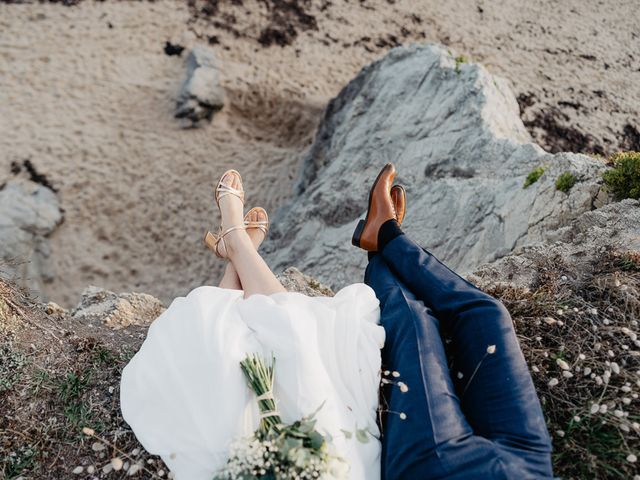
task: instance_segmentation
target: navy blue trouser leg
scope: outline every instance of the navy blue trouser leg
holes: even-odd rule
[[[382,353],[383,366],[400,373],[400,377],[385,377],[405,383],[409,389],[404,393],[398,385],[382,389],[389,412],[383,416],[382,475],[383,480],[402,479],[498,479],[508,478],[504,473],[502,460],[491,441],[474,435],[463,413],[450,376],[443,344],[439,332],[438,321],[429,308],[416,298],[389,269],[379,255],[370,260],[364,281],[373,288],[381,304],[381,322],[386,332],[385,346]]]
[[[388,333],[382,360],[402,374],[421,375],[426,399],[420,399],[418,395],[404,396],[396,389],[390,390],[389,409],[406,408],[403,402],[416,409],[415,403],[423,403],[425,412],[420,413],[429,420],[418,433],[422,445],[448,447],[438,449],[438,461],[447,478],[453,478],[462,468],[464,478],[500,478],[493,457],[508,465],[503,470],[529,478],[551,478],[550,441],[538,399],[514,331],[510,316],[502,304],[451,271],[428,252],[402,234],[389,243],[369,264],[365,281],[376,291],[382,307],[381,322]],[[398,444],[403,449],[410,417],[409,413],[403,426],[395,415],[389,415],[384,427],[383,454],[387,478],[409,478],[395,475],[391,466],[403,463],[396,457],[418,450],[424,452],[430,450],[411,447],[398,453]],[[454,361],[450,374],[438,326],[452,338],[450,346]],[[450,421],[462,427],[451,435]],[[452,449],[450,441],[461,443],[462,447]],[[440,478],[436,475],[428,474],[419,478]],[[440,408],[434,414],[434,401]],[[448,404],[437,399],[450,398]],[[407,395],[415,390],[407,380],[410,389]],[[416,386],[416,377],[410,380]]]

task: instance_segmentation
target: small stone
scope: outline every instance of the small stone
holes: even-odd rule
[[[79,474],[83,473],[84,469],[82,466],[77,466],[77,467],[73,469],[72,473],[75,474]]]
[[[593,414],[597,413],[600,409],[600,405],[596,403],[595,403],[593,404],[592,404],[590,409],[590,413]]]
[[[629,454],[626,458],[627,461],[631,463],[635,463],[637,460],[637,456],[634,454]]]
[[[82,430],[83,433],[89,436],[93,436],[95,433],[96,432],[92,429],[88,427],[83,427]]]
[[[106,447],[103,443],[99,442],[94,442],[92,445],[92,450],[97,452],[100,451],[104,450]]]
[[[553,378],[549,380],[548,385],[549,387],[553,387],[557,385],[558,385],[559,381],[557,378]]]
[[[563,372],[562,371],[563,377],[568,378],[572,378],[574,374],[569,371],[564,371]]]
[[[95,467],[91,465],[87,467],[87,473],[92,474],[95,472]]]
[[[556,361],[557,365],[562,369],[565,370],[569,370],[570,368],[569,364],[567,362],[562,359],[558,358]]]

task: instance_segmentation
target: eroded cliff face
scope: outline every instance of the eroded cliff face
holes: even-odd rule
[[[351,246],[350,239],[358,219],[365,215],[369,189],[379,170],[386,162],[394,162],[399,173],[397,181],[407,188],[408,206],[404,229],[415,239],[453,267],[466,272],[508,254],[517,246],[545,239],[550,233],[600,203],[600,174],[604,167],[601,161],[584,155],[565,153],[550,155],[532,143],[520,119],[516,100],[506,81],[492,75],[480,65],[464,63],[441,46],[413,46],[394,48],[385,57],[363,69],[328,106],[314,143],[300,168],[295,195],[275,216],[270,236],[264,247],[267,258],[276,271],[292,264],[335,288],[361,279],[366,259],[364,254]],[[577,179],[575,185],[566,193],[556,189],[556,178],[568,171]],[[545,173],[528,188],[522,188],[527,174],[541,166]]]

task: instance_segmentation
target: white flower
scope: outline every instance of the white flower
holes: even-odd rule
[[[457,377],[458,379],[462,379],[464,376],[462,372],[457,372]]]
[[[400,373],[396,371],[394,371],[391,373],[393,377],[397,378],[400,377]]]
[[[494,354],[496,350],[496,345],[489,345],[487,348],[487,353],[490,354]]]
[[[407,417],[407,415],[403,412],[402,411],[399,415],[400,419],[405,420]]]
[[[111,465],[114,470],[118,471],[122,469],[123,467],[123,461],[119,457],[115,457],[111,459]]]
[[[399,387],[401,392],[404,393],[408,392],[408,386],[403,382],[398,382],[398,387]]]

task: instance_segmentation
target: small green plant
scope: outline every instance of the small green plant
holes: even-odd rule
[[[563,172],[558,178],[556,182],[556,189],[565,193],[568,193],[570,189],[574,186],[577,180],[575,176],[570,172]]]
[[[617,200],[629,198],[636,199],[640,199],[640,152],[620,152],[611,156],[608,161],[613,168],[604,172],[603,178],[608,190],[613,193]]]
[[[523,188],[527,188],[531,185],[537,182],[542,175],[543,175],[545,170],[544,167],[540,166],[532,170],[527,176],[525,180]]]
[[[455,59],[455,70],[457,74],[460,74],[460,65],[467,63],[468,60],[465,55],[458,55]]]

